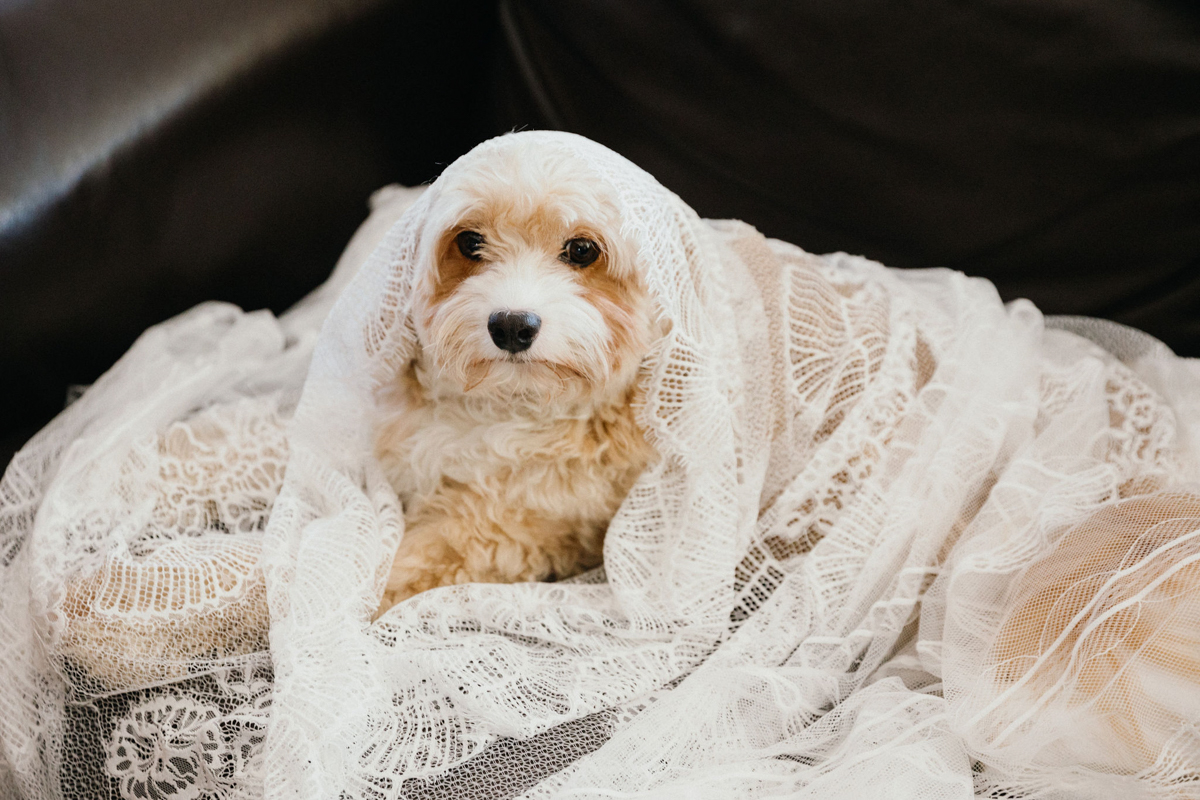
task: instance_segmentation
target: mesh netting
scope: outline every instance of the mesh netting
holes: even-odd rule
[[[706,222],[644,172],[601,146],[567,134],[520,133],[480,145],[424,193],[386,193],[325,287],[281,319],[212,303],[148,331],[119,363],[18,454],[0,484],[0,789],[19,797],[203,798],[902,797],[1197,797],[1200,792],[1200,369],[1142,334],[1088,319],[1045,320],[1029,303],[1002,304],[990,284],[945,270],[899,272],[844,254],[818,258],[736,222]],[[660,456],[637,480],[607,530],[603,569],[560,583],[468,584],[425,591],[374,620],[406,511],[371,453],[375,389],[415,357],[412,297],[440,228],[443,182],[512,154],[573,159],[615,203],[666,332],[643,363],[638,423]]]

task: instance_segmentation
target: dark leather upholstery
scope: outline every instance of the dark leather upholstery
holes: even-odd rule
[[[289,4],[332,5],[321,0],[222,0],[205,8],[244,17],[241,29],[226,24],[213,36],[204,19],[187,20],[200,6],[141,0],[27,0],[22,5],[0,7],[0,220],[0,343],[0,463],[62,408],[68,385],[90,383],[114,362],[145,328],[208,298],[281,311],[321,281],[364,216],[369,193],[387,182],[420,183],[493,131],[483,78],[493,60],[494,6],[485,0],[406,1],[374,6],[362,0],[339,0],[341,12],[316,17],[281,44],[277,30]],[[126,141],[42,206],[6,219],[6,213],[31,195],[36,201],[56,178],[53,164],[46,165],[41,183],[24,181],[40,159],[63,158],[53,127],[71,122],[72,117],[41,112],[48,94],[76,104],[80,126],[105,126],[104,135]],[[251,42],[233,76],[212,75],[203,56],[183,68],[171,59],[172,47],[206,48],[210,62],[225,57],[233,33]],[[105,69],[108,80],[83,80],[44,61],[48,54],[69,52],[74,41],[87,58],[74,53],[75,70]],[[168,106],[162,118],[143,128],[145,110],[134,101]],[[105,144],[86,130],[68,141]],[[100,26],[93,16],[115,14],[116,22]],[[111,115],[98,114],[91,99],[115,110]],[[260,6],[254,15],[239,6]]]
[[[120,149],[15,218],[0,216],[0,462],[61,407],[67,385],[92,382],[149,325],[209,297],[280,310],[321,280],[360,218],[369,190],[389,181],[421,182],[477,141],[512,127],[557,127],[584,133],[631,157],[707,216],[740,218],[813,251],[847,250],[903,267],[949,266],[993,279],[1005,298],[1030,297],[1048,312],[1102,315],[1146,329],[1185,355],[1200,355],[1200,6],[1181,0],[923,0],[915,4],[784,2],[537,0],[446,0],[442,2],[338,0],[339,13],[318,15],[284,45],[268,36],[249,50],[235,73],[216,81],[197,66],[187,95],[152,123],[130,127]],[[0,9],[0,203],[20,202],[46,188],[17,179],[40,151],[27,145],[68,120],[91,126],[94,108],[118,108],[170,63],[171,36],[183,43],[205,20],[175,17],[184,6],[137,0],[21,0]],[[79,113],[36,113],[81,70],[103,70],[116,47],[125,59],[125,76],[101,96],[71,95]],[[273,24],[265,11],[222,34]],[[244,5],[228,1],[207,12],[231,14]],[[58,49],[32,47],[57,30]],[[111,21],[106,27],[79,22],[88,15]],[[253,8],[298,0],[253,0]]]
[[[914,3],[681,0],[617,4],[599,0],[504,0],[501,5],[510,83],[527,90],[505,96],[511,121],[575,130],[615,148],[646,168],[706,216],[744,218],[765,232],[817,252],[845,250],[904,267],[947,266],[993,280],[1005,298],[1030,297],[1047,313],[1100,315],[1145,329],[1185,355],[1200,356],[1200,3],[1161,0],[920,0]]]

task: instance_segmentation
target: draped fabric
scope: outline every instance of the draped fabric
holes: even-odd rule
[[[325,288],[281,319],[211,303],[148,331],[117,365],[24,448],[3,478],[0,535],[0,786],[21,797],[347,798],[1196,797],[1200,771],[1200,367],[1134,330],[1085,318],[1045,318],[1027,301],[1003,305],[990,283],[945,270],[898,271],[842,253],[819,258],[734,221],[705,221],[649,175],[602,146],[569,134],[520,133],[486,142],[447,168],[448,176],[517,143],[577,158],[619,201],[624,232],[637,241],[641,273],[668,331],[647,357],[639,421],[661,457],[636,482],[608,529],[602,570],[560,583],[458,585],[425,592],[372,620],[403,525],[402,507],[371,453],[373,390],[413,358],[412,287],[428,264],[441,185],[386,197]]]

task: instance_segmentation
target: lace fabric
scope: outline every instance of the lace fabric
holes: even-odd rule
[[[0,672],[10,689],[0,701],[0,785],[23,797],[575,798],[580,797],[1194,797],[1200,776],[1200,608],[1198,467],[1200,368],[1140,334],[1095,321],[1044,319],[1030,303],[1002,304],[989,283],[944,270],[897,271],[845,254],[817,257],[733,221],[705,221],[643,171],[597,144],[567,134],[521,133],[481,144],[447,173],[520,146],[569,153],[617,196],[647,284],[670,331],[648,356],[640,422],[662,458],[639,478],[608,529],[602,572],[557,584],[463,585],[424,592],[371,622],[404,523],[397,497],[370,454],[372,389],[409,360],[417,344],[410,305],[440,184],[420,194],[386,194],[325,288],[280,319],[210,304],[150,330],[112,370],[19,453],[0,485]]]

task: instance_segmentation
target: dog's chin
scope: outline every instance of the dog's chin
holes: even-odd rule
[[[603,394],[610,376],[593,374],[576,365],[533,358],[521,355],[508,356],[475,360],[464,367],[459,382],[461,391],[465,396],[540,403],[553,403],[561,401],[580,401]]]

